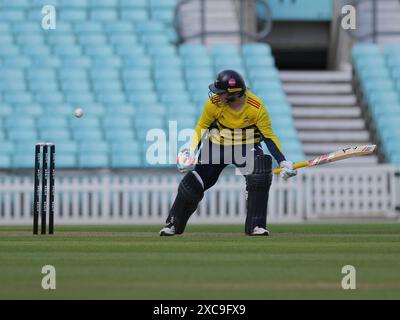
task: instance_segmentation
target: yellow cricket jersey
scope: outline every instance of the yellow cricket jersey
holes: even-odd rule
[[[209,99],[206,103],[202,114],[195,128],[195,133],[192,139],[191,147],[193,151],[197,148],[200,141],[205,131],[209,130],[209,137],[212,143],[227,145],[235,145],[253,143],[259,143],[264,140],[274,157],[279,161],[284,160],[281,145],[273,131],[270,118],[268,112],[260,98],[250,91],[246,91],[245,96],[246,99],[244,105],[240,111],[236,111],[226,104],[223,104],[216,95]]]

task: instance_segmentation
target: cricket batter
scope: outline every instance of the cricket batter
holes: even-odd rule
[[[235,165],[245,177],[247,196],[247,215],[245,223],[245,234],[252,236],[265,236],[269,235],[266,224],[268,197],[272,179],[272,158],[268,155],[264,155],[260,143],[264,140],[270,152],[282,168],[281,176],[285,180],[296,175],[297,171],[293,169],[293,163],[286,160],[281,148],[280,144],[273,131],[268,113],[262,101],[253,93],[248,90],[241,75],[234,70],[226,70],[219,73],[214,83],[209,86],[210,93],[202,114],[196,126],[190,149],[182,150],[178,157],[178,167],[180,171],[186,173],[179,186],[177,196],[169,213],[165,227],[160,230],[160,236],[170,236],[183,233],[190,216],[194,213],[203,197],[205,191],[209,189],[216,183],[221,172],[229,164]],[[198,161],[195,156],[196,151],[200,152]]]

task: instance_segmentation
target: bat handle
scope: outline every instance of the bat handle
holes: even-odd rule
[[[308,161],[303,161],[305,162],[301,162],[295,163],[293,165],[293,169],[297,169],[301,168],[306,167],[310,164],[309,163]],[[283,169],[282,168],[278,168],[274,170],[274,174],[279,174],[281,173]]]

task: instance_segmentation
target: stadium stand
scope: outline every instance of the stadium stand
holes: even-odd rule
[[[400,133],[399,129],[400,119],[400,45],[390,44],[383,47],[373,44],[358,44],[353,49],[353,59],[357,78],[363,98],[365,104],[368,108],[369,113],[377,139],[379,140],[386,158],[390,162],[396,164],[400,164],[400,143],[399,139]]]
[[[332,5],[331,0],[321,0],[317,1],[311,0],[268,0],[268,4],[270,5],[273,19],[276,21],[282,20],[291,21],[330,21],[332,18]],[[262,19],[265,15],[265,7],[258,3],[257,10],[258,16]]]
[[[146,134],[148,129],[155,128],[168,129],[168,121],[178,120],[178,129],[193,128],[208,96],[208,86],[217,72],[223,69],[232,68],[242,72],[252,90],[263,98],[271,115],[276,132],[282,143],[285,152],[292,161],[302,160],[304,156],[293,122],[290,106],[283,91],[269,46],[264,44],[248,44],[241,46],[220,45],[210,49],[201,45],[183,45],[177,49],[175,42],[176,36],[173,26],[174,9],[177,0],[98,0],[94,1],[52,0],[40,0],[28,1],[6,1],[2,8],[0,20],[0,71],[2,75],[0,82],[0,168],[31,168],[33,164],[33,143],[44,140],[55,142],[57,146],[57,168],[128,168],[145,166]],[[55,30],[45,30],[40,27],[42,5],[55,4],[57,11],[57,26]],[[85,111],[85,116],[80,119],[72,118],[73,110],[78,107]],[[225,61],[227,52],[230,56],[229,62]]]

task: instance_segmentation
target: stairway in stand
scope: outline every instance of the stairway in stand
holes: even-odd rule
[[[357,100],[352,87],[352,76],[351,71],[282,71],[280,75],[289,101],[292,105],[295,122],[307,159],[311,159],[323,154],[352,146],[368,144],[373,144],[361,109],[357,104]],[[376,155],[372,155],[345,160],[328,166],[345,165],[366,165],[379,163]]]

